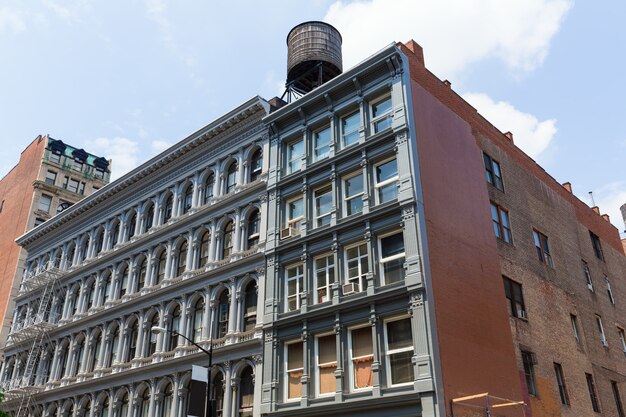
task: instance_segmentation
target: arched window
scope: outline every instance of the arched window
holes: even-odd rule
[[[78,305],[78,287],[75,287],[68,295],[68,300],[67,298],[68,306],[67,310],[69,313],[69,319],[77,313]]]
[[[120,329],[118,325],[113,332],[113,337],[111,338],[110,347],[109,345],[110,351],[109,363],[108,366],[110,367],[117,363],[118,356],[118,352],[120,336]]]
[[[75,244],[71,244],[68,249],[68,251],[66,259],[66,263],[67,267],[72,267],[76,249],[76,248]],[[30,270],[34,271],[34,269],[32,269]]]
[[[54,259],[54,267],[59,268],[61,267],[62,253],[63,252],[59,249],[58,249],[55,254]],[[103,236],[103,233],[101,233],[101,236]]]
[[[77,346],[75,351],[76,353],[75,361],[76,365],[76,374],[80,373],[83,365],[83,357],[85,346],[85,340],[83,337],[78,343],[77,341]]]
[[[192,340],[197,343],[202,339],[203,320],[204,310],[204,302],[203,297],[197,300],[194,306],[193,320],[192,335]]]
[[[82,416],[87,417],[91,416],[91,401],[89,400],[87,400],[83,407],[82,407],[84,411],[83,410]]]
[[[166,222],[172,217],[173,211],[173,196],[171,193],[167,198],[165,203],[164,210],[164,222]]]
[[[98,232],[96,239],[95,253],[96,255],[102,252],[104,240],[104,233],[102,230]]]
[[[168,337],[169,335],[168,351],[172,351],[178,346],[179,338],[176,334],[176,336],[172,333],[180,333],[181,310],[180,306],[176,306],[176,307],[172,313],[171,319],[169,323],[169,328]]]
[[[99,333],[93,345],[91,350],[90,355],[88,366],[88,372],[92,372],[99,367],[99,362],[100,354],[102,343],[102,335],[103,334]]]
[[[214,195],[214,175],[210,173],[207,178],[204,185],[204,204],[209,204],[210,200]]]
[[[250,281],[247,285],[245,290],[244,307],[244,331],[253,331],[256,325],[257,305],[257,292],[256,285],[254,281]]]
[[[258,244],[259,240],[260,230],[260,212],[256,209],[250,216],[248,220],[247,229],[247,238],[248,250]]]
[[[237,417],[253,417],[254,380],[253,373],[251,366],[247,366],[241,373],[238,399],[239,407]]]
[[[236,181],[238,166],[236,162],[232,162],[229,166],[227,171],[226,186],[226,194],[231,193],[235,188],[237,184]]]
[[[127,362],[138,355],[137,349],[138,333],[139,330],[138,325],[138,320],[135,320],[131,327],[131,331],[129,335],[129,341],[128,345],[129,347],[128,351],[126,355],[125,362]]]
[[[111,295],[112,285],[112,278],[110,273],[106,273],[108,274],[102,279],[104,279],[103,296],[103,303],[104,303],[111,300],[112,299]]]
[[[62,303],[63,305],[62,298],[58,294],[55,301],[53,302],[49,316],[49,320],[48,321],[53,324],[56,324],[61,319],[62,311]]]
[[[224,389],[224,376],[220,371],[214,378],[211,385],[212,390],[212,394],[214,401],[215,412],[216,417],[223,417]]]
[[[143,257],[138,266],[137,273],[138,274],[137,279],[137,291],[140,291],[145,286],[147,271],[147,259]]]
[[[120,223],[118,220],[113,227],[111,235],[111,248],[115,246],[118,242],[120,229]]]
[[[89,240],[90,239],[85,238],[81,246],[80,253],[80,258],[81,262],[85,261],[86,260],[88,256]]]
[[[234,226],[232,221],[229,221],[224,229],[223,235],[222,254],[222,259],[226,259],[233,254],[234,235],[233,237],[234,231]]]
[[[220,296],[217,312],[217,324],[216,328],[217,332],[216,337],[219,338],[225,337],[228,331],[229,312],[230,304],[228,292],[229,291],[223,290]]]
[[[137,405],[138,417],[149,417],[150,392],[149,388],[146,387],[141,395],[137,398]]]
[[[201,268],[207,264],[209,257],[210,233],[207,231],[203,233],[200,241],[198,267]]]
[[[263,160],[262,149],[258,148],[254,153],[251,159],[250,170],[250,183],[256,180],[260,177],[262,170],[262,166]]]
[[[154,313],[150,322],[150,326],[146,330],[146,336],[149,338],[148,351],[146,356],[152,356],[156,351],[157,346],[158,334],[156,334],[151,331],[152,327],[159,327],[159,317],[158,313]]]
[[[110,407],[109,397],[107,396],[102,403],[101,409],[98,417],[108,417],[109,415],[109,405]]]
[[[130,417],[129,411],[129,396],[128,392],[125,392],[121,399],[121,401],[120,412],[119,417]]]
[[[135,234],[136,224],[137,220],[137,216],[136,212],[133,212],[133,214],[130,219],[128,223],[127,229],[128,231],[128,239],[132,238]]]
[[[93,307],[94,303],[95,289],[96,282],[94,278],[92,281],[86,288],[87,294],[86,292],[85,299],[86,303],[85,308],[86,311]]]
[[[160,417],[169,417],[173,414],[171,412],[173,396],[173,388],[171,383],[168,384],[163,391],[163,395],[160,405]]]
[[[166,262],[167,252],[164,248],[158,256],[156,268],[156,280],[155,284],[157,285],[164,281],[165,276]]]
[[[176,270],[177,272],[176,276],[180,276],[185,272],[186,268],[186,261],[188,249],[188,245],[186,240],[180,246],[178,251],[177,262],[177,266]]]
[[[144,233],[146,232],[152,227],[154,218],[154,204],[150,204],[150,205],[145,216],[145,218],[142,232]]]
[[[194,188],[192,184],[190,184],[186,187],[184,195],[182,211],[183,213],[187,213],[192,207],[193,195]]]
[[[74,415],[74,406],[73,401],[68,408],[67,412],[68,413],[64,416],[71,417]]]
[[[129,276],[129,269],[127,265],[126,264],[120,272],[120,277],[118,281],[120,282],[120,289],[119,298],[123,297],[128,292]]]

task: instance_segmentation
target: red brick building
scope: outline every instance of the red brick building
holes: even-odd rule
[[[0,346],[4,346],[8,330],[13,316],[12,311],[13,299],[18,288],[26,257],[26,253],[15,243],[15,239],[34,227],[44,222],[86,196],[91,194],[109,182],[110,172],[110,162],[47,136],[38,135],[22,152],[18,164],[0,180],[0,314],[4,319],[0,333]]]

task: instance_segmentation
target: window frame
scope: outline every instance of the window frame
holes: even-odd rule
[[[503,275],[503,279],[505,292],[505,296],[508,301],[509,305],[511,309],[511,316],[520,319],[527,320],[528,316],[527,311],[525,305],[523,294],[523,288],[522,284],[507,277]],[[519,306],[520,310],[517,310]],[[517,297],[519,294],[519,299]]]
[[[398,196],[398,184],[399,176],[398,161],[396,156],[394,156],[381,161],[380,161],[373,165],[374,188],[375,192],[375,198],[376,204],[382,204],[396,200]],[[390,162],[395,160],[396,166],[396,172],[394,177],[379,182],[377,168]],[[382,195],[382,191],[389,187],[394,187],[394,198],[384,201],[383,202]]]
[[[332,252],[316,256],[313,260],[313,274],[315,278],[315,293],[314,304],[320,304],[328,302],[332,300],[332,285],[337,278],[336,275],[336,268],[334,255]],[[318,281],[318,272],[324,271],[325,282],[324,286],[320,287]],[[326,289],[326,300],[320,302],[320,289]],[[322,259],[326,260],[325,267],[318,269],[317,261]],[[330,272],[332,269],[332,283],[330,280]],[[328,259],[332,259],[332,264],[329,264]]]
[[[608,348],[608,340],[606,337],[606,333],[603,325],[601,316],[595,313],[595,317],[596,325],[600,335],[600,340],[603,347]]]
[[[581,260],[584,274],[588,288],[591,292],[594,292],[593,280],[592,279],[588,263],[584,260]]]
[[[412,326],[413,324],[410,316],[405,315],[401,316],[391,317],[383,320],[383,335],[386,369],[387,386],[389,387],[406,386],[414,384],[415,380],[415,370],[412,369],[413,376],[411,381],[400,383],[393,383],[392,380],[391,355],[412,351],[415,355],[415,342],[413,338],[413,330]],[[389,348],[388,329],[388,324],[399,320],[408,320],[410,326],[411,346],[392,350]]]
[[[607,275],[604,275],[606,286],[608,296],[610,301],[612,305],[615,305],[616,304],[609,279]]]
[[[562,366],[560,363],[554,362],[555,377],[557,384],[558,389],[561,402],[562,405],[570,406],[570,401],[569,396]]]
[[[379,258],[378,265],[379,263],[380,284],[381,286],[394,284],[398,282],[403,282],[406,278],[406,271],[404,271],[404,261],[402,267],[403,275],[402,279],[398,281],[390,283],[387,282],[387,278],[385,272],[385,264],[402,258],[406,261],[406,246],[404,240],[404,234],[402,230],[395,230],[390,232],[385,233],[378,236],[377,241]],[[383,249],[382,240],[384,239],[398,234],[402,236],[403,250],[402,254],[397,254],[393,255],[383,258]]]
[[[371,356],[372,358],[372,364],[375,360],[374,351],[374,339],[372,335],[370,335],[370,338],[372,346],[372,353],[368,355],[356,357],[353,356],[353,332],[360,329],[367,328],[371,331],[371,324],[366,323],[359,325],[353,326],[347,329],[348,331],[348,366],[349,376],[348,378],[349,392],[356,392],[371,391],[373,388],[373,381],[371,386],[360,388],[356,388],[356,383],[354,363],[355,359],[365,358]]]
[[[315,397],[323,397],[334,396],[336,391],[334,390],[331,392],[325,393],[321,393],[321,374],[320,367],[326,365],[330,365],[334,364],[336,370],[339,365],[337,352],[336,341],[336,334],[333,332],[326,332],[316,335],[315,334],[314,351],[314,361],[315,393]],[[320,338],[328,337],[333,336],[335,340],[335,361],[321,363],[319,362],[320,356],[319,342]]]
[[[296,402],[300,401],[302,397],[302,394],[298,397],[289,398],[289,375],[291,372],[295,372],[299,371],[304,373],[304,344],[302,340],[296,339],[297,340],[285,341],[284,344],[284,380],[285,378],[284,402]],[[289,368],[289,346],[295,344],[301,344],[302,348],[301,350],[302,358],[302,368]]]
[[[333,142],[333,133],[330,125],[328,124],[313,131],[312,132],[312,162],[317,162],[329,158],[331,145]],[[328,132],[328,143],[320,145],[319,140],[320,134],[324,132]],[[319,149],[327,148],[326,152],[320,156]]]
[[[300,138],[293,140],[289,141],[285,143],[286,151],[285,153],[286,157],[285,166],[287,176],[288,175],[302,170],[302,162],[303,157],[306,153],[304,139]],[[294,149],[297,144],[301,144],[301,152],[294,157]]]
[[[600,238],[594,233],[590,230],[589,232],[591,241],[595,256],[599,259],[603,261],[605,261],[605,259],[602,247]]]
[[[620,340],[621,347],[624,354],[626,357],[626,335],[625,330],[621,327],[617,326],[618,332],[618,336]]]
[[[369,259],[370,251],[368,245],[366,241],[361,241],[356,243],[349,245],[344,248],[344,258],[345,262],[344,269],[344,277],[343,284],[347,284],[352,283],[354,279],[358,279],[358,289],[357,293],[361,293],[367,289],[367,275],[370,271],[369,270]],[[348,251],[354,248],[358,248],[358,254],[356,258],[358,265],[358,273],[357,277],[349,278],[349,264]],[[364,272],[361,269],[361,259],[364,258],[368,261],[366,263],[368,271]],[[365,247],[365,256],[361,253],[360,249],[361,245]]]
[[[341,142],[341,148],[343,149],[358,144],[360,140],[361,119],[360,114],[361,111],[360,108],[350,112],[349,112],[339,117],[339,126]],[[356,129],[346,132],[343,122],[355,116],[358,121]],[[346,144],[346,137],[349,137],[356,133],[356,140]]]
[[[513,244],[511,227],[510,220],[509,211],[494,201],[490,201],[491,217],[495,235],[498,239],[504,242],[509,244]],[[495,214],[497,218],[493,218]]]
[[[333,208],[333,191],[332,186],[333,185],[329,184],[318,188],[313,191],[313,209],[314,227],[317,228],[325,226],[330,225]],[[330,194],[330,207],[328,212],[324,213],[318,213],[318,199],[319,199]],[[325,218],[329,218],[328,219],[327,223],[323,223]]]
[[[370,101],[369,102],[369,108],[370,124],[371,134],[376,134],[392,127],[393,119],[393,102],[391,92],[389,92]],[[385,111],[381,114],[376,116],[374,115],[375,107],[380,104],[387,101],[388,100],[390,105],[389,109]],[[382,128],[382,129],[378,127],[378,125],[388,121],[389,121],[389,125]]]
[[[53,198],[52,196],[45,194],[41,194],[41,195],[38,202],[38,210],[46,213],[50,213],[51,207],[52,209]],[[47,206],[47,210],[43,208],[42,207],[42,201],[45,201],[43,200],[48,200]],[[45,204],[44,207],[46,206]]]
[[[363,198],[366,194],[366,188],[365,179],[362,171],[356,171],[342,177],[342,193],[343,213],[343,217],[348,217],[361,214],[363,213]],[[347,195],[348,191],[347,181],[356,177],[361,176],[361,190],[355,194],[351,195]],[[356,199],[360,199],[360,205],[359,209],[353,212],[347,208],[350,207],[350,202]]]
[[[539,261],[548,266],[552,268],[555,268],[551,253],[549,244],[548,237],[537,229],[533,227],[533,238]]]
[[[297,232],[301,232],[303,223],[305,222],[305,200],[303,195],[298,195],[287,200],[285,204],[285,229],[290,229]],[[296,217],[292,217],[291,208],[291,204],[300,200],[302,214]]]
[[[46,172],[45,183],[51,185],[55,185],[57,177],[57,172],[49,170]]]
[[[591,406],[592,404],[592,410],[597,413],[600,413],[600,409],[599,404],[597,393],[595,386],[595,382],[592,374],[588,373],[585,373],[588,391],[590,396]]]
[[[301,293],[303,292],[304,276],[305,267],[303,263],[296,263],[285,267],[284,273],[285,281],[285,312],[300,311],[301,305]],[[289,289],[289,284],[292,280],[296,282],[295,289],[296,293],[290,296]],[[294,296],[296,303],[294,309],[290,309],[290,301]],[[289,271],[296,269],[294,277],[289,278]]]
[[[528,394],[537,397],[538,395],[534,368],[535,362],[535,354],[532,352],[524,350],[521,350],[521,355],[524,372],[527,388]]]
[[[483,163],[485,170],[486,178],[487,182],[499,190],[504,192],[504,188],[502,175],[502,171],[500,163],[485,152],[483,152]]]
[[[570,322],[572,327],[572,331],[575,339],[577,343],[580,343],[580,333],[579,328],[578,319],[577,315],[573,314],[570,314]]]

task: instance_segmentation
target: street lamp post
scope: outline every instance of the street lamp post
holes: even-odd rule
[[[179,336],[181,337],[199,349],[208,356],[209,360],[207,371],[207,381],[206,396],[205,417],[212,417],[212,404],[210,387],[211,381],[212,359],[212,352],[213,350],[212,343],[209,344],[209,350],[205,349],[192,340],[185,336],[173,330],[165,329],[167,328],[156,326],[151,327],[151,332],[155,335],[163,333],[169,333],[174,336]]]

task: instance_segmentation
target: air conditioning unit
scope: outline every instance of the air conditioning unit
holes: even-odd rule
[[[280,236],[281,239],[284,239],[292,237],[300,236],[300,228],[291,226],[283,229],[281,229]]]
[[[354,283],[346,283],[348,284],[343,284],[342,289],[343,294],[346,295],[352,294],[357,292],[357,285]]]
[[[526,311],[524,310],[518,310],[517,313],[517,317],[520,318],[524,319],[528,319],[528,315]]]

